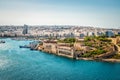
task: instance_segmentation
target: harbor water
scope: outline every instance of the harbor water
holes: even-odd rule
[[[0,46],[0,80],[120,80],[120,63],[103,62],[97,61],[93,61],[77,60],[69,59],[67,58],[54,55],[43,52],[31,50],[26,48],[19,48],[20,45],[25,45],[30,44],[28,43],[32,41],[20,41],[12,40],[9,38],[5,38],[7,39],[0,39],[5,41],[5,43],[1,43]]]

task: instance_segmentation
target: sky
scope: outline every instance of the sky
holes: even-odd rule
[[[69,25],[86,26],[100,27],[111,28],[120,28],[120,0],[0,0],[0,25],[25,25],[23,24],[32,25]]]

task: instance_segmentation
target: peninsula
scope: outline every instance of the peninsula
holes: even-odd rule
[[[41,42],[37,47],[38,50],[46,52],[57,55],[66,57],[75,59],[92,60],[100,60],[105,61],[120,62],[120,36],[117,35],[113,37],[108,37],[104,35],[102,36],[87,36],[83,38],[79,39],[81,38],[72,38],[56,39],[48,39],[42,40],[42,44]]]

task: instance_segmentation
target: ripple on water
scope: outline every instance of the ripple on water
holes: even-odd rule
[[[0,70],[4,70],[6,68],[10,66],[10,63],[9,65],[10,61],[5,57],[3,57],[1,58],[0,56]]]
[[[8,39],[4,39],[6,40],[6,43],[4,45],[0,45],[0,80],[120,80],[120,75],[119,77],[120,71],[120,64],[114,63],[115,64],[103,62],[87,61],[82,61],[84,60],[79,61],[68,59],[66,58],[53,55],[42,52],[36,51],[32,51],[28,49],[19,48],[19,45],[23,45],[28,44],[27,41],[16,41]]]

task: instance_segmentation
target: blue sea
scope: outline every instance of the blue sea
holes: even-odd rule
[[[12,40],[9,38],[5,38],[7,39],[0,39],[0,40],[4,40],[7,42],[3,44],[0,44],[0,80],[120,80],[120,63],[103,62],[97,61],[91,61],[77,60],[69,59],[67,58],[54,55],[39,51],[32,51],[28,49],[23,48],[19,48],[19,44],[20,45],[30,44],[28,43],[32,41],[18,41]]]

